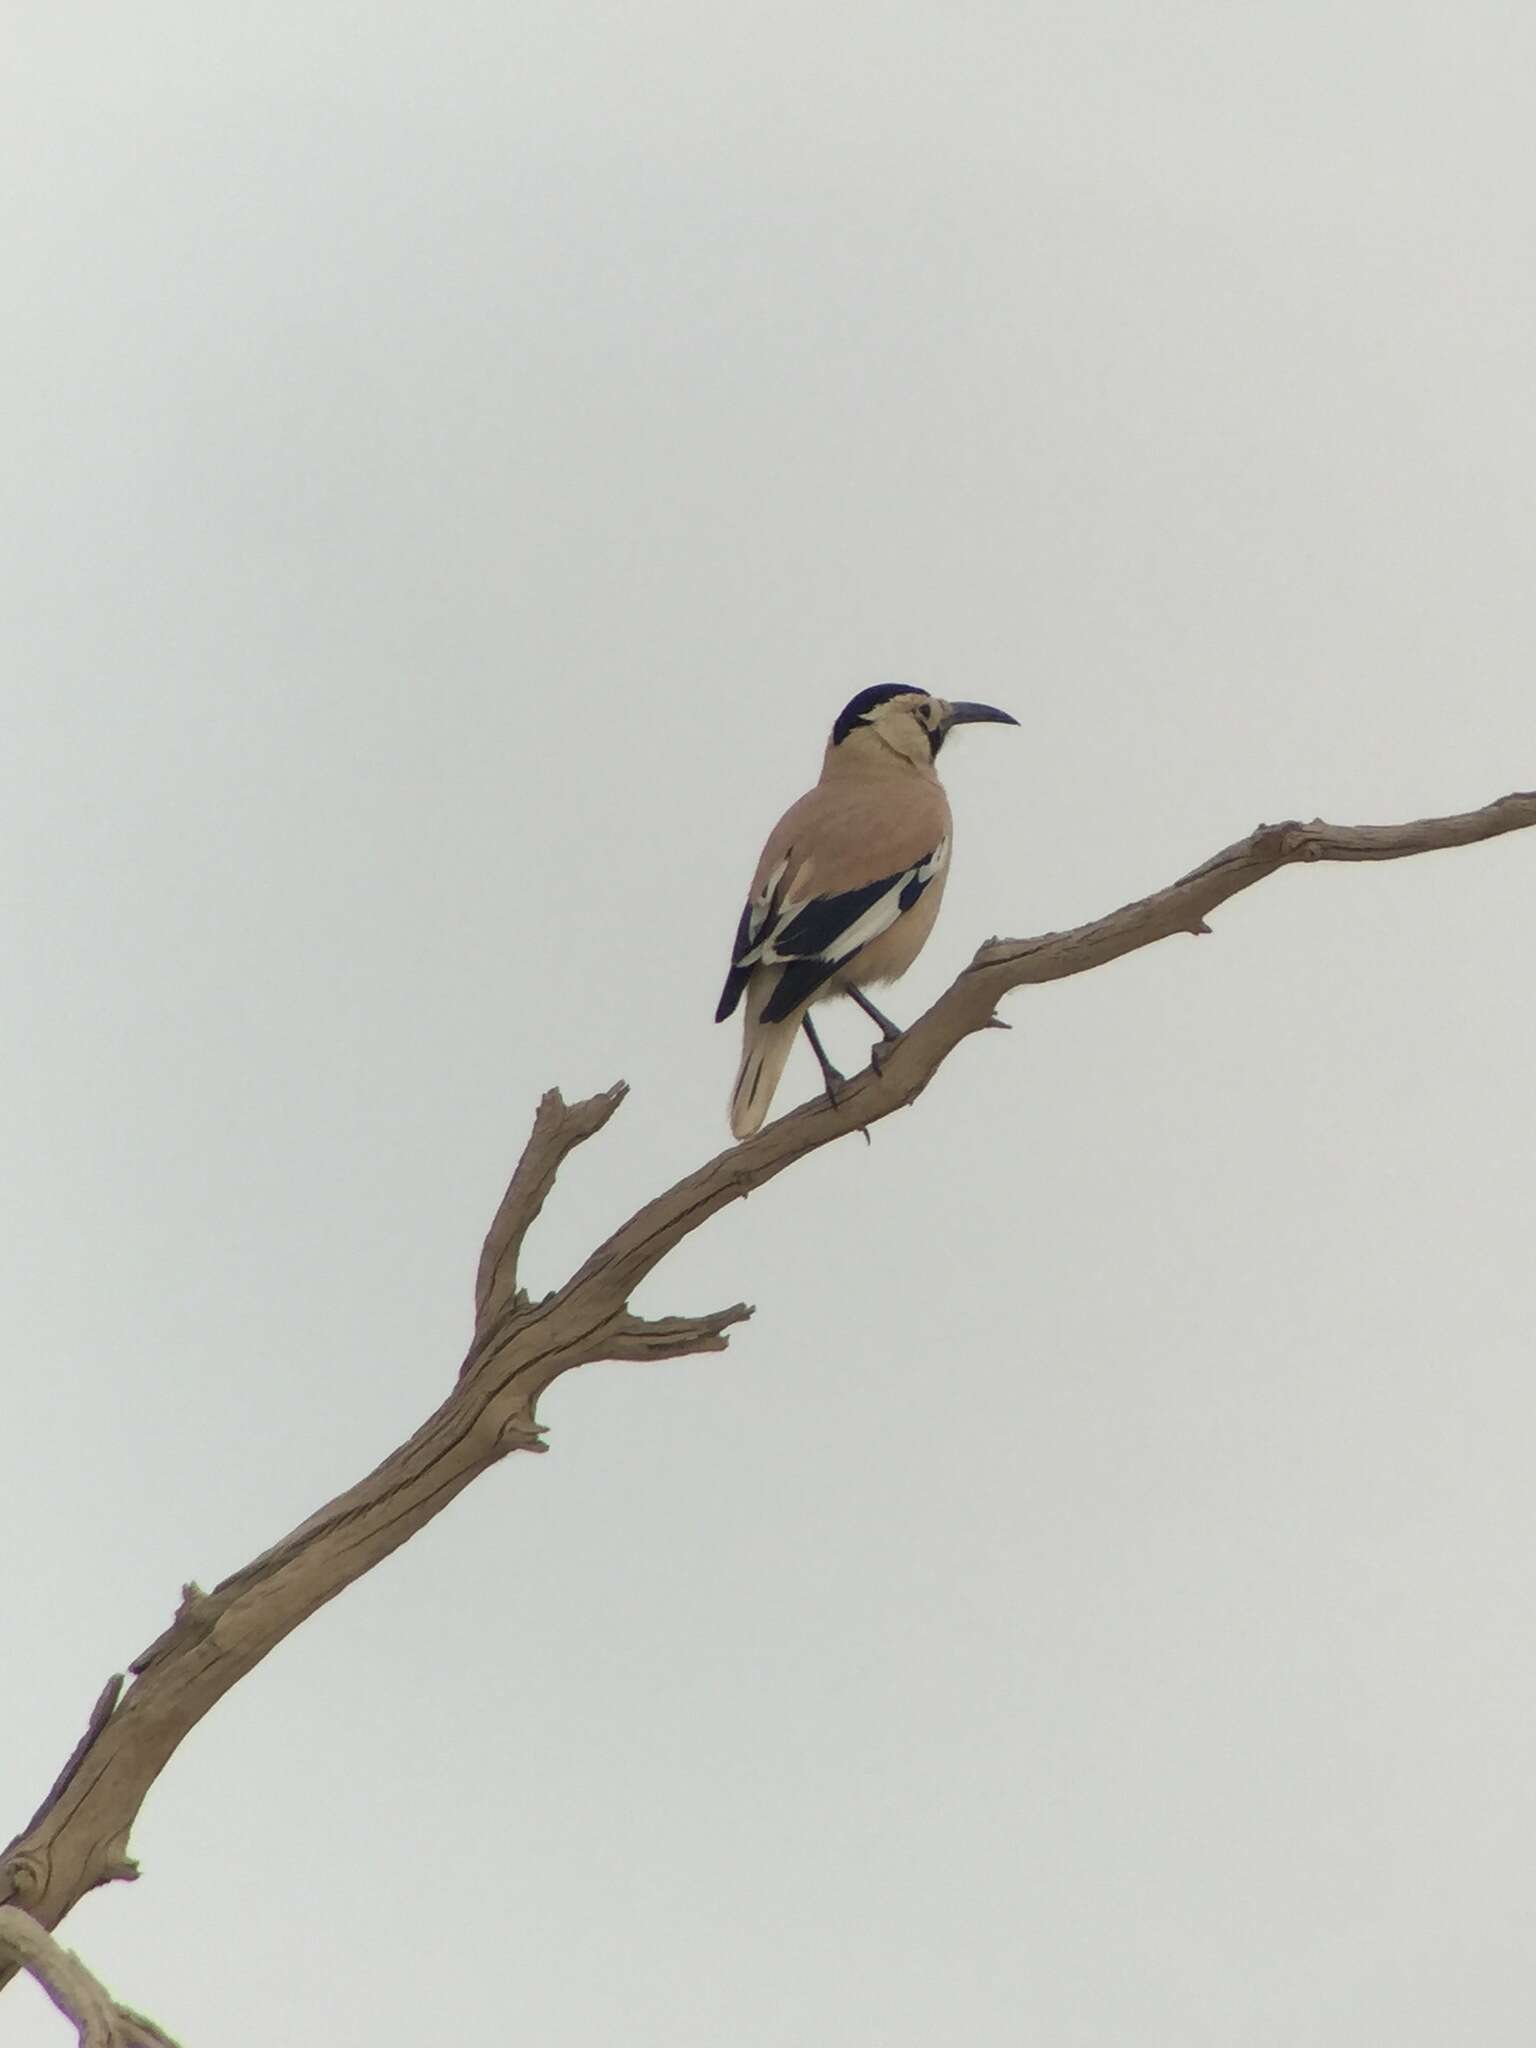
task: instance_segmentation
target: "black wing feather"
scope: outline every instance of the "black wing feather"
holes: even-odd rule
[[[779,1022],[812,998],[831,976],[857,958],[862,947],[839,953],[838,941],[884,897],[899,889],[897,915],[907,912],[918,901],[937,868],[934,857],[849,891],[811,900],[780,925],[775,924],[782,893],[782,882],[768,905],[755,905],[751,899],[743,910],[733,949],[732,962],[716,1012],[717,1023],[735,1011],[750,976],[765,954],[781,970],[760,1014],[762,1023]]]
[[[838,939],[875,903],[895,887],[905,870],[838,895],[817,898],[804,905],[780,930],[773,932],[771,944],[775,955],[788,955],[801,959],[828,954]]]
[[[732,966],[728,973],[715,1015],[715,1022],[725,1021],[736,1008],[752,969],[737,964],[753,946],[752,919],[753,904],[749,899],[742,912],[732,950]]]

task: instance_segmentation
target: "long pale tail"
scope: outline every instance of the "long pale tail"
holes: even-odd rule
[[[800,1026],[801,1010],[780,1021],[765,1023],[752,1014],[755,994],[761,1002],[761,993],[749,989],[742,1058],[730,1101],[730,1125],[734,1138],[741,1140],[758,1131],[764,1120]]]

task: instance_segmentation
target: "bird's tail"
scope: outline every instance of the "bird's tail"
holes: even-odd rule
[[[762,1126],[800,1025],[803,1009],[798,1008],[787,1018],[765,1023],[754,1012],[753,991],[749,991],[742,1059],[731,1096],[729,1118],[733,1136],[739,1140],[750,1136]]]

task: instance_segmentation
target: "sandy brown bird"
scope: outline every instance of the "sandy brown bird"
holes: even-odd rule
[[[950,702],[908,687],[881,685],[853,697],[834,723],[818,783],[787,811],[767,839],[741,919],[715,1021],[723,1021],[745,997],[742,1058],[729,1106],[733,1136],[744,1139],[762,1125],[798,1030],[805,1030],[832,1100],[842,1077],[830,1063],[809,1014],[811,1004],[846,994],[862,1007],[889,1041],[901,1032],[865,995],[864,988],[897,979],[912,964],[932,929],[946,878],[952,832],[950,807],[934,766],[940,747],[955,725],[976,722],[1018,724],[1009,714],[982,703]]]

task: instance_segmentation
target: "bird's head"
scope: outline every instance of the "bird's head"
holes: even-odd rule
[[[929,769],[949,732],[957,725],[979,721],[1017,725],[1012,715],[979,702],[952,702],[904,685],[878,685],[860,692],[844,708],[833,727],[827,758],[872,761],[894,754],[914,766]]]

